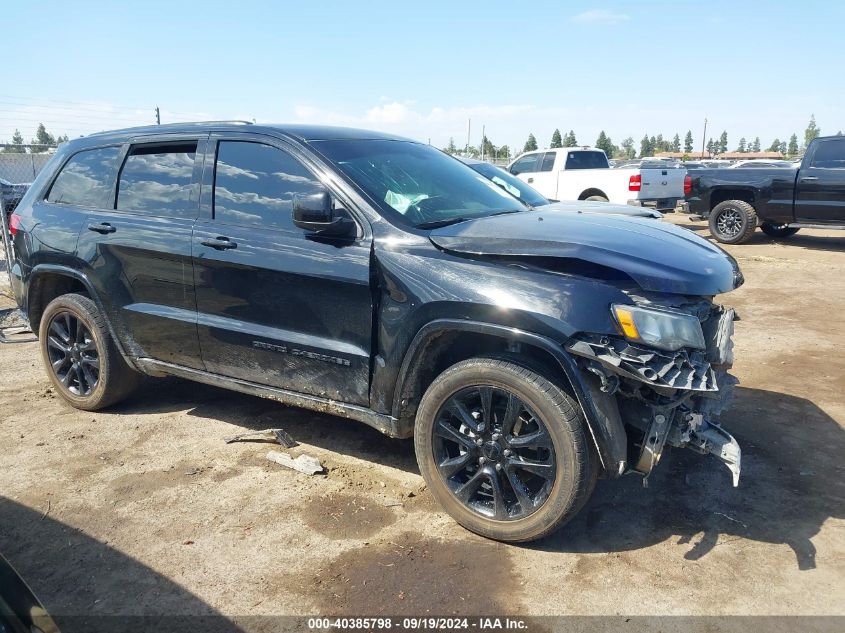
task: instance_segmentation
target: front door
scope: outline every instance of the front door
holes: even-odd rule
[[[809,167],[802,167],[799,172],[795,192],[795,218],[799,222],[836,223],[841,224],[845,223],[845,137],[821,140],[816,142],[811,155],[804,158]]]
[[[285,146],[264,136],[224,135],[211,140],[205,163],[201,217],[194,230],[193,255],[200,345],[207,370],[222,375],[355,404],[368,404],[373,307],[370,285],[370,238],[362,236],[355,240],[319,239],[292,224],[292,196],[326,189],[310,169]]]

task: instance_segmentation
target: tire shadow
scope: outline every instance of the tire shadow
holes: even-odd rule
[[[647,547],[674,538],[691,546],[685,555],[686,560],[700,560],[721,543],[737,538],[790,546],[800,570],[815,569],[816,549],[812,541],[828,518],[845,518],[845,470],[840,463],[845,450],[845,429],[809,400],[765,390],[738,388],[733,407],[722,416],[723,424],[737,439],[743,451],[742,474],[739,487],[733,489],[728,471],[715,457],[706,457],[678,448],[665,455],[643,489],[641,478],[635,475],[600,483],[592,499],[576,518],[557,533],[534,545],[543,550],[585,553],[629,551]]]

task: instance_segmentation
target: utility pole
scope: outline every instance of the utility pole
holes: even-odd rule
[[[705,146],[706,140],[706,132],[708,120],[705,117],[704,122],[704,128],[702,140],[702,145],[701,156],[702,160],[704,157]]]
[[[159,125],[161,124],[160,117],[160,111],[158,106],[156,106],[155,110],[156,120],[156,124]]]

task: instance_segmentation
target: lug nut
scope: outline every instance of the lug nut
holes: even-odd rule
[[[483,445],[483,439],[481,438],[477,438],[475,444],[480,447],[481,446]]]
[[[512,455],[512,451],[509,449],[505,449],[503,453],[505,457],[509,457]]]
[[[495,441],[499,440],[501,438],[501,434],[499,433],[493,433],[492,438]]]
[[[484,456],[480,456],[482,457],[479,457],[479,464],[483,464],[482,465],[487,461],[485,457]]]
[[[501,471],[502,469],[502,465],[499,463],[498,462],[495,466],[495,468],[497,471]]]

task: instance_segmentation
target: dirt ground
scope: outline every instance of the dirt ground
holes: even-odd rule
[[[0,546],[54,614],[394,615],[409,614],[635,615],[642,614],[845,615],[845,246],[844,232],[805,230],[781,245],[759,234],[749,244],[727,249],[740,261],[747,283],[721,301],[738,308],[735,373],[741,382],[733,409],[722,419],[743,447],[743,471],[739,488],[732,489],[728,470],[715,460],[684,451],[667,453],[645,489],[636,475],[600,483],[582,514],[556,535],[531,545],[509,546],[470,535],[439,510],[418,475],[411,442],[390,440],[358,423],[285,407],[267,400],[173,379],[150,381],[134,398],[106,412],[86,413],[69,408],[50,388],[35,343],[0,346]],[[295,450],[319,457],[329,470],[325,476],[303,476],[264,459],[273,444],[223,442],[224,437],[266,427],[282,427],[301,443]],[[671,219],[709,238],[705,224]],[[13,304],[3,297],[0,312]]]

